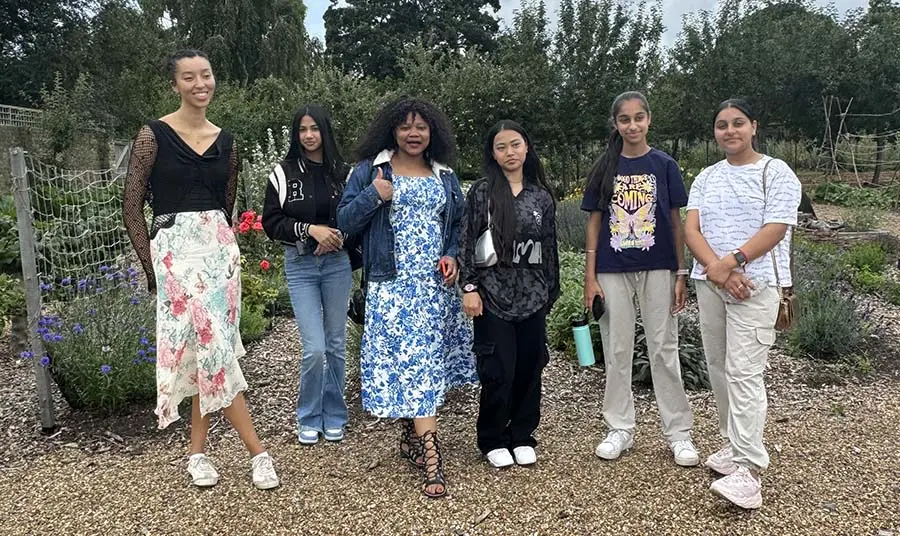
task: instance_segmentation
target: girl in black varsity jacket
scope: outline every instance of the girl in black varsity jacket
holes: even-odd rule
[[[317,443],[321,434],[328,441],[342,441],[347,420],[347,409],[344,398],[347,305],[352,281],[350,261],[344,243],[345,236],[336,226],[336,210],[348,171],[336,144],[327,112],[321,106],[310,104],[298,109],[292,121],[290,148],[285,158],[271,173],[267,187],[262,222],[266,235],[285,244],[285,273],[291,300],[302,342],[302,356],[296,416],[299,442],[308,445]]]

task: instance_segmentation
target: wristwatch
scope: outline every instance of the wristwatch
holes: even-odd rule
[[[739,249],[734,249],[731,253],[740,267],[744,267],[748,261],[746,255]]]
[[[468,293],[476,291],[478,287],[474,284],[472,283],[468,283],[463,286],[463,291],[464,293]]]

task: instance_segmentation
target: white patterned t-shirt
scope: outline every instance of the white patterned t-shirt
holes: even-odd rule
[[[699,210],[701,233],[719,258],[744,244],[766,224],[773,223],[786,224],[790,226],[785,237],[775,248],[781,287],[792,286],[790,267],[790,242],[792,229],[797,223],[797,212],[801,198],[801,184],[793,171],[784,161],[765,156],[755,163],[736,167],[723,160],[705,169],[699,174],[691,187],[687,210]],[[777,286],[775,272],[771,255],[767,254],[748,264],[745,269],[746,276],[753,281],[765,281],[771,286]],[[707,277],[702,271],[702,267],[695,259],[692,278],[703,280]],[[766,175],[766,195],[763,194],[762,177],[764,166],[771,160]]]

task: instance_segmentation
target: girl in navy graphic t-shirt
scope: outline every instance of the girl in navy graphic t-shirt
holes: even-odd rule
[[[699,464],[699,456],[691,441],[692,413],[682,384],[679,359],[677,314],[685,308],[687,271],[685,265],[680,210],[688,202],[685,187],[677,164],[670,156],[647,145],[647,132],[652,121],[649,105],[642,93],[626,92],[614,99],[610,116],[613,126],[607,148],[590,171],[582,205],[590,214],[587,232],[584,294],[585,306],[590,309],[595,299],[604,299],[606,313],[599,319],[607,375],[602,414],[608,427],[608,435],[596,448],[597,457],[613,460],[634,444],[635,416],[631,380],[636,314],[633,301],[637,298],[648,347],[652,378],[664,435],[678,465],[691,466]]]

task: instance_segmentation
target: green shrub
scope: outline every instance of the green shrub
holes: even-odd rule
[[[556,218],[558,242],[560,249],[565,249],[577,252],[583,252],[585,247],[587,225],[589,217],[589,213],[581,210],[581,201],[580,197],[572,197],[559,202],[556,209]]]
[[[893,281],[888,281],[884,289],[884,296],[886,300],[890,303],[894,305],[900,306],[900,283]]]
[[[887,263],[887,253],[881,244],[874,242],[863,242],[853,246],[843,253],[842,260],[844,265],[856,271],[868,271],[874,273],[882,273]]]
[[[21,274],[20,253],[18,240],[17,217],[14,202],[12,196],[4,196],[0,198],[0,273],[15,275]]]
[[[560,250],[560,282],[561,292],[559,298],[548,316],[547,325],[548,344],[554,349],[562,351],[571,356],[575,355],[575,348],[571,328],[571,322],[572,318],[584,312],[584,254],[572,251]],[[594,343],[596,355],[601,355],[599,331],[595,323],[591,323],[591,336]]]
[[[855,290],[868,294],[876,294],[884,288],[886,284],[886,279],[884,275],[880,273],[870,271],[867,267],[861,270],[855,271],[851,277],[851,284]]]
[[[852,207],[867,207],[883,209],[891,208],[895,203],[890,196],[891,192],[886,189],[876,188],[862,188],[854,187],[844,183],[827,182],[818,186],[814,192],[814,197],[817,202]]]
[[[7,274],[0,272],[0,333],[4,333],[7,320],[12,317],[17,316],[24,316],[26,313],[26,308],[24,287],[21,281]]]
[[[842,214],[847,230],[855,232],[865,232],[872,231],[878,228],[883,218],[883,213],[880,209],[868,206],[851,206],[843,211]]]
[[[834,284],[843,270],[842,262],[844,262],[838,249],[834,244],[826,242],[814,242],[795,235],[793,243],[793,251],[795,264],[793,278],[795,287],[804,288],[814,284]]]
[[[862,321],[851,299],[842,295],[839,291],[824,285],[814,285],[807,289],[799,288],[798,293],[800,311],[796,324],[788,334],[788,349],[794,356],[807,356],[817,359],[833,361],[857,351],[863,341],[864,331]]]
[[[43,284],[44,292],[53,292],[55,297],[65,297],[66,301],[54,301],[45,306],[45,312],[38,322],[38,333],[43,339],[48,354],[41,362],[48,367],[64,398],[72,408],[114,412],[124,410],[132,403],[154,400],[156,395],[155,301],[140,290],[137,271],[133,269],[121,270],[103,267],[100,274],[76,281],[66,278],[57,282]]]
[[[264,307],[258,304],[252,304],[242,300],[242,306],[240,324],[239,326],[242,342],[249,343],[261,339],[270,325],[270,320],[267,316]]]

